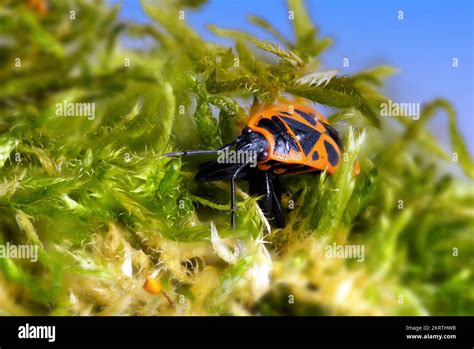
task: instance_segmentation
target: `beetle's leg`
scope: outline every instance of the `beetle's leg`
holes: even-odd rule
[[[271,210],[268,214],[272,214],[275,224],[279,228],[283,228],[285,225],[283,210],[281,203],[281,192],[279,183],[279,179],[278,175],[270,174],[267,170],[265,181],[266,179],[266,195],[265,200],[270,203]]]
[[[274,222],[277,227],[281,228],[285,226],[283,209],[281,205],[281,192],[279,178],[276,174],[271,171],[264,171],[256,169],[252,172],[249,172],[246,179],[249,183],[249,191],[252,196],[262,196],[258,203],[268,221]]]
[[[250,169],[249,174],[246,179],[249,183],[249,189],[250,195],[254,196],[258,196],[262,197],[258,200],[258,204],[262,210],[264,214],[267,219],[272,219],[272,199],[270,183],[270,178],[269,171],[264,171],[256,169]]]
[[[236,221],[236,204],[235,185],[235,181],[238,175],[242,169],[248,165],[247,163],[244,163],[236,170],[231,179],[231,223],[232,229],[235,229]]]
[[[264,174],[265,188],[264,187],[265,193],[265,195],[263,199],[263,202],[268,215],[270,215],[272,211],[272,204],[271,185],[269,177],[269,172],[265,170]]]
[[[272,203],[273,201],[272,210],[274,217],[275,223],[278,228],[282,228],[285,226],[285,222],[282,205],[281,204],[281,194],[279,182],[279,178],[275,175],[270,181],[269,179],[271,189]]]
[[[234,141],[221,147],[217,149],[205,150],[189,150],[185,151],[175,152],[164,154],[165,157],[182,156],[186,156],[202,154],[209,154],[218,153],[218,152],[231,147],[235,145],[236,141]]]

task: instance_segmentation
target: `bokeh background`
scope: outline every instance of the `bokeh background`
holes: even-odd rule
[[[383,91],[396,102],[413,102],[422,103],[441,96],[447,99],[455,106],[459,123],[470,153],[474,155],[474,101],[474,77],[473,64],[474,46],[472,25],[473,25],[474,2],[470,0],[389,0],[385,1],[307,0],[306,5],[310,16],[320,29],[321,36],[330,36],[334,41],[331,49],[324,52],[321,57],[323,68],[338,69],[341,74],[349,74],[381,64],[396,67],[400,72],[387,80]],[[231,46],[232,40],[216,36],[206,28],[210,23],[222,28],[239,29],[253,34],[262,39],[272,39],[268,33],[252,25],[246,18],[250,15],[257,15],[269,19],[285,36],[292,37],[291,25],[288,19],[286,2],[282,0],[210,0],[196,11],[186,11],[186,20],[205,40]],[[150,22],[139,2],[131,0],[110,0],[111,4],[122,4],[120,18],[143,22]],[[438,115],[429,122],[429,127],[440,139],[442,144],[449,149],[449,135],[446,131],[447,119]],[[126,42],[134,46],[146,45],[146,42]],[[344,67],[342,60],[349,57],[349,67]],[[452,65],[454,58],[458,58],[459,65],[456,69]],[[403,20],[398,20],[398,11],[403,11]]]

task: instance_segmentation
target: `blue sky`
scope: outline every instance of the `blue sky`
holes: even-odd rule
[[[330,36],[335,43],[322,55],[323,69],[337,69],[344,75],[380,64],[386,64],[399,68],[399,73],[387,80],[384,92],[397,102],[427,102],[437,97],[445,97],[453,103],[458,113],[458,119],[470,150],[474,155],[474,80],[473,59],[474,53],[473,26],[474,0],[386,0],[382,1],[370,0],[307,0],[306,4],[310,16],[320,29],[321,36]],[[246,19],[248,15],[259,15],[272,22],[285,36],[291,36],[291,27],[289,22],[286,1],[274,0],[211,0],[198,11],[188,11],[186,15],[189,23],[206,39],[225,44],[230,42],[211,34],[207,29],[208,24],[248,31],[264,39],[271,37],[249,23]],[[122,18],[147,21],[138,1],[122,0],[122,9],[121,14]],[[446,145],[449,141],[446,115],[437,115],[435,119],[430,123],[430,127]],[[459,59],[459,68],[453,68],[451,62],[455,56]],[[346,68],[342,65],[344,56],[350,59],[350,66]],[[397,16],[399,10],[404,11],[404,19],[400,21]]]

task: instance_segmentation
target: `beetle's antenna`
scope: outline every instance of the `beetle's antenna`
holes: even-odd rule
[[[166,157],[183,156],[195,155],[202,154],[209,154],[216,153],[220,151],[220,149],[217,149],[213,150],[192,150],[176,152],[169,153],[162,155]]]
[[[162,155],[166,157],[181,156],[186,156],[204,154],[212,154],[217,153],[222,150],[228,148],[232,147],[236,142],[236,140],[232,142],[221,147],[217,149],[205,150],[191,150],[176,152],[169,153]]]

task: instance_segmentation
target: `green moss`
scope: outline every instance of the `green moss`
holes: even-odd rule
[[[320,67],[319,54],[330,46],[330,38],[320,38],[301,1],[288,1],[295,14],[294,27],[295,41],[283,37],[266,19],[250,17],[251,22],[269,32],[276,40],[267,43],[240,31],[210,27],[217,34],[232,38],[236,44],[231,48],[204,41],[176,14],[188,5],[198,8],[199,2],[164,1],[159,8],[144,0],[144,9],[155,22],[146,24],[119,21],[116,10],[99,1],[92,4],[72,0],[79,15],[73,23],[63,16],[71,5],[53,1],[45,18],[12,0],[2,5],[0,35],[9,39],[0,52],[0,241],[39,246],[38,263],[9,258],[0,258],[0,314],[93,315],[313,314],[352,315],[372,314],[395,315],[473,315],[474,309],[472,258],[474,251],[474,164],[458,129],[455,112],[449,102],[441,98],[424,105],[419,122],[403,117],[391,122],[378,116],[379,104],[388,99],[378,91],[384,79],[396,71],[389,67],[377,67],[346,77]],[[327,116],[343,136],[347,157],[336,175],[283,177],[285,209],[288,223],[285,229],[271,229],[254,199],[242,190],[238,191],[238,229],[229,228],[229,183],[197,183],[193,178],[197,165],[210,157],[172,159],[161,156],[172,149],[217,147],[235,138],[250,112],[249,103],[272,103],[283,97],[300,102],[305,99],[335,107],[335,114]],[[446,112],[452,149],[447,150],[426,128],[426,123],[439,109]],[[333,243],[365,246],[364,262],[327,258],[324,249]],[[95,118],[56,116],[56,102],[95,102]],[[159,278],[173,306],[161,295],[149,295],[141,287],[148,276]],[[123,39],[146,38],[151,43],[143,50],[125,48]],[[352,170],[358,160],[362,173],[353,177]],[[211,221],[216,224],[218,235],[211,239]],[[21,67],[13,65],[20,56]]]

